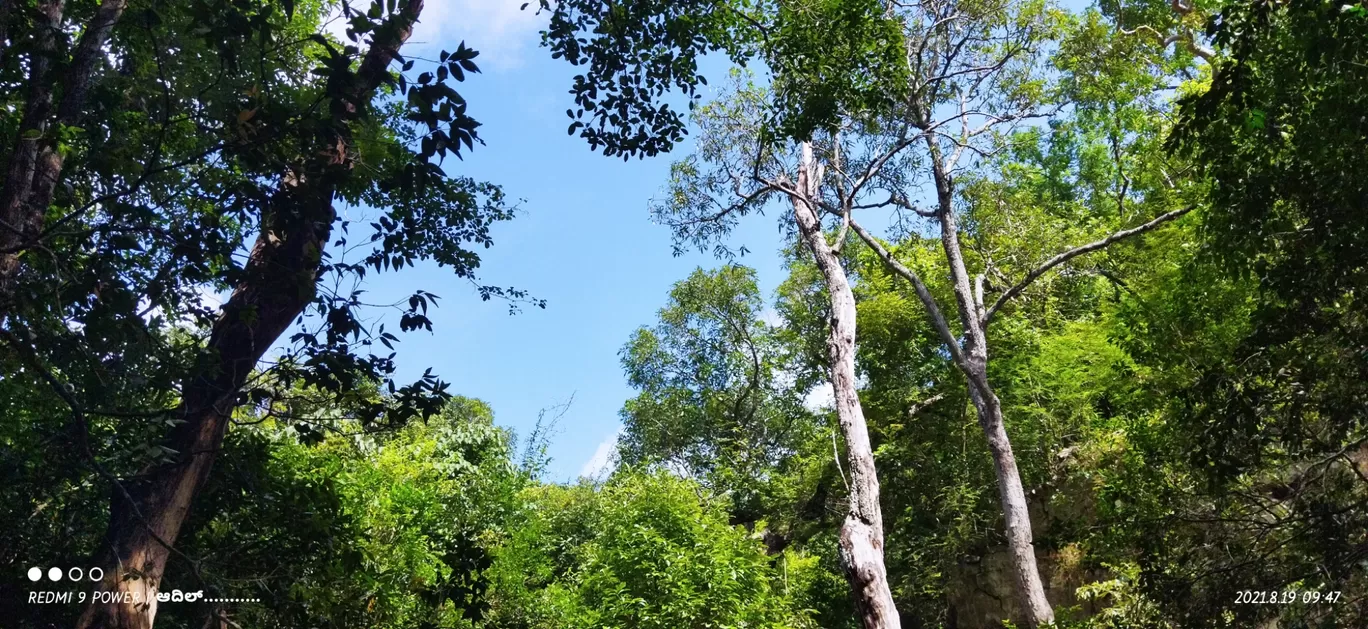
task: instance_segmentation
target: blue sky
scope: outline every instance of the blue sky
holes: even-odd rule
[[[521,199],[521,216],[494,229],[494,248],[481,251],[483,282],[526,289],[549,302],[545,310],[529,309],[510,317],[504,303],[479,301],[470,285],[431,265],[373,277],[365,286],[373,303],[397,299],[420,287],[444,298],[430,315],[435,331],[405,334],[397,348],[402,380],[411,379],[428,367],[451,383],[454,393],[483,399],[493,407],[497,422],[525,436],[541,409],[575,397],[552,439],[548,480],[573,480],[597,453],[606,454],[620,429],[618,410],[630,395],[616,354],[634,328],[652,322],[671,285],[699,266],[714,267],[720,262],[702,253],[673,258],[669,230],[650,221],[646,203],[667,181],[670,163],[689,152],[690,145],[677,147],[674,155],[626,162],[592,153],[582,139],[566,135],[573,68],[538,46],[541,18],[518,10],[523,0],[441,0],[429,3],[408,53],[431,56],[462,41],[481,51],[481,70],[461,87],[486,143],[460,161],[448,158],[447,171],[497,183],[514,199]],[[783,278],[777,217],[770,214],[746,219],[731,241],[753,250],[740,261],[756,268],[764,291],[772,291]]]

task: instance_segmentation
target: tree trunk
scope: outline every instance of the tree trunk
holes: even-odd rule
[[[99,589],[125,595],[114,602],[88,604],[78,623],[78,629],[150,629],[157,609],[156,596],[171,550],[194,499],[207,478],[215,455],[221,446],[240,389],[262,356],[313,299],[320,250],[327,239],[333,217],[330,188],[325,196],[306,200],[296,196],[306,191],[281,191],[272,206],[284,210],[284,203],[300,208],[307,219],[285,230],[266,229],[258,239],[248,263],[246,279],[227,302],[211,334],[209,348],[218,355],[213,368],[186,383],[180,423],[167,441],[180,458],[176,463],[155,466],[124,486],[127,496],[116,488],[104,547],[96,561],[106,575]]]
[[[1046,597],[1036,560],[1031,525],[1026,497],[1010,442],[1005,429],[999,401],[988,384],[984,373],[971,378],[970,395],[994,460],[1013,574],[1024,605],[1023,611],[1030,627],[1053,624],[1054,616],[1052,608]],[[975,378],[982,381],[981,387],[972,383]]]
[[[792,195],[795,218],[802,236],[823,275],[830,301],[831,313],[828,343],[831,382],[840,425],[847,447],[847,466],[849,470],[849,510],[839,532],[839,541],[841,561],[851,585],[858,613],[865,629],[899,629],[900,621],[888,583],[884,560],[884,542],[878,480],[866,422],[857,392],[855,367],[856,317],[855,300],[839,257],[828,244],[815,208],[819,183],[810,144],[803,143],[797,186],[800,195]]]
[[[1011,559],[1026,622],[1030,628],[1054,623],[1053,611],[1046,597],[1034,554],[1032,531],[1023,486],[1004,424],[999,401],[987,379],[988,349],[986,334],[986,311],[983,305],[981,283],[977,290],[972,286],[959,243],[957,217],[953,203],[953,181],[944,166],[943,157],[934,138],[927,137],[937,195],[942,247],[947,259],[957,306],[965,338],[964,347],[956,363],[967,379],[970,395],[994,460]]]
[[[53,139],[44,136],[50,125],[54,81],[48,78],[54,34],[62,25],[63,0],[54,0],[40,5],[39,12],[45,18],[37,26],[44,31],[39,37],[41,54],[35,55],[30,63],[30,93],[16,146],[13,150],[0,197],[0,320],[8,313],[12,302],[15,276],[20,270],[20,254],[40,233],[64,164],[64,158]],[[84,111],[97,66],[104,59],[104,46],[127,5],[127,0],[104,0],[84,30],[62,82],[62,99],[57,108],[55,124],[72,125],[79,121]],[[4,38],[4,16],[0,14],[0,41]],[[38,132],[38,137],[23,137],[29,132]]]
[[[320,134],[319,148],[308,167],[287,178],[263,212],[261,233],[249,257],[244,276],[215,323],[207,348],[214,358],[212,366],[185,382],[180,423],[170,436],[168,445],[178,453],[178,462],[151,467],[135,481],[116,488],[105,543],[94,564],[105,571],[99,590],[127,596],[110,603],[89,602],[76,625],[78,629],[151,629],[155,618],[157,592],[175,540],[222,444],[239,391],[262,356],[313,299],[323,251],[336,215],[331,204],[336,188],[350,173],[349,139],[344,129],[357,112],[354,104],[369,101],[424,8],[422,0],[408,0],[390,28],[379,28],[356,77],[331,108],[331,134]]]
[[[13,280],[19,269],[18,253],[37,226],[35,218],[25,205],[39,164],[42,137],[48,129],[52,107],[53,83],[49,76],[55,49],[55,36],[61,26],[64,7],[63,0],[50,0],[38,4],[35,23],[36,50],[29,61],[28,92],[23,115],[16,131],[16,142],[9,155],[3,186],[0,190],[0,320],[7,313],[13,290]]]

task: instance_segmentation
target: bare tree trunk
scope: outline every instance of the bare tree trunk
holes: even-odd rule
[[[349,140],[344,131],[347,121],[356,115],[355,103],[366,102],[380,84],[423,9],[423,0],[410,0],[393,19],[395,28],[380,28],[355,77],[332,108],[332,133],[320,138],[316,168],[287,179],[264,212],[261,233],[249,257],[245,275],[215,323],[207,348],[216,356],[215,365],[185,382],[181,417],[185,420],[170,435],[170,447],[179,453],[180,461],[147,470],[137,481],[116,487],[105,547],[95,560],[105,573],[100,590],[127,595],[111,603],[88,603],[77,624],[78,629],[151,629],[156,615],[156,593],[179,532],[223,442],[239,390],[264,353],[313,299],[316,288],[316,276],[335,215],[332,205],[333,193],[350,172]]]
[[[927,136],[937,196],[942,247],[947,259],[957,306],[965,337],[965,346],[956,363],[968,380],[969,392],[994,461],[1013,571],[1027,624],[1031,627],[1053,624],[1054,613],[1045,593],[1035,557],[1032,530],[1023,486],[1003,420],[999,401],[987,379],[988,351],[986,332],[986,311],[983,305],[981,285],[976,289],[971,283],[959,242],[957,218],[953,203],[953,183],[944,165],[943,157],[934,138]]]
[[[1191,212],[1192,206],[1168,212],[1140,225],[1115,232],[1101,239],[1057,254],[1026,274],[1023,279],[1003,292],[991,307],[984,308],[982,276],[972,286],[958,242],[957,219],[953,204],[953,183],[946,170],[934,138],[927,138],[939,204],[935,212],[919,212],[940,222],[942,245],[948,264],[964,335],[963,343],[955,336],[935,299],[917,274],[901,263],[876,239],[854,220],[847,224],[876,254],[891,271],[910,282],[957,367],[966,376],[970,396],[994,459],[1013,572],[1027,621],[1032,627],[1053,623],[1053,612],[1045,595],[1034,552],[1032,530],[1023,486],[1003,420],[1000,402],[993,391],[987,375],[988,351],[986,328],[997,312],[1010,300],[1051,269],[1079,256],[1103,249],[1116,242],[1149,231]]]
[[[884,540],[878,481],[867,425],[857,392],[855,367],[856,305],[844,268],[837,254],[827,242],[816,208],[819,180],[810,143],[803,143],[796,193],[791,199],[800,232],[822,273],[830,300],[831,314],[828,344],[831,382],[840,425],[847,447],[847,463],[850,475],[849,510],[839,533],[841,561],[851,584],[858,613],[865,629],[899,629],[900,621],[892,596],[884,563]]]
[[[959,242],[957,218],[954,207],[953,183],[935,139],[927,134],[926,138],[937,196],[938,208],[931,216],[940,222],[942,248],[946,258],[964,337],[962,344],[954,335],[934,298],[915,272],[900,263],[858,223],[850,222],[850,226],[892,271],[911,282],[957,367],[966,377],[970,396],[994,460],[1011,562],[1027,626],[1035,627],[1053,624],[1054,615],[1045,593],[1034,553],[1032,529],[1023,486],[1003,420],[1000,404],[987,378],[988,354],[986,327],[991,311],[983,307],[982,276],[976,285],[971,283]],[[1084,251],[1103,246],[1094,244],[1080,249]]]
[[[994,460],[1009,552],[1015,581],[1022,598],[1025,616],[1030,626],[1048,625],[1054,621],[1053,610],[1046,596],[1037,564],[1026,497],[1010,442],[1005,429],[999,400],[987,383],[986,376],[980,375],[982,386],[970,384],[970,395]]]

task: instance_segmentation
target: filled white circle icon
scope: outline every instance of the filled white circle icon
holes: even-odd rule
[[[31,567],[27,573],[29,580],[35,582],[39,581],[42,577],[42,569],[38,567]]]
[[[61,580],[62,576],[62,571],[59,567],[54,567],[49,569],[48,573],[48,577],[50,580],[55,582]]]

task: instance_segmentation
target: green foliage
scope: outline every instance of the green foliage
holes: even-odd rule
[[[668,305],[659,312],[659,325],[638,330],[621,352],[628,383],[641,392],[621,410],[625,429],[618,448],[623,462],[629,465],[655,464],[696,479],[713,492],[730,494],[734,518],[751,523],[769,511],[764,504],[778,499],[773,493],[784,489],[770,486],[793,465],[802,465],[800,451],[818,432],[818,421],[801,406],[802,393],[794,390],[795,381],[785,370],[786,355],[777,330],[761,320],[764,307],[751,269],[727,265],[715,271],[699,270],[673,287]]]
[[[816,131],[833,129],[844,114],[892,107],[898,100],[900,87],[905,84],[907,66],[900,26],[879,0],[691,0],[683,3],[642,0],[608,3],[584,0],[551,3],[541,0],[541,9],[551,12],[550,24],[543,34],[543,45],[551,49],[552,55],[588,69],[574,79],[575,108],[566,111],[572,121],[567,132],[586,139],[593,150],[603,146],[605,156],[646,157],[669,151],[687,133],[685,116],[665,101],[671,90],[681,91],[692,111],[699,100],[698,87],[709,82],[699,69],[699,59],[712,52],[723,52],[736,64],[763,61],[773,75],[779,106],[775,113],[779,121],[775,141],[809,138]]]
[[[605,156],[651,156],[668,151],[685,136],[686,118],[661,99],[671,90],[681,90],[691,110],[699,99],[698,86],[708,83],[698,68],[699,58],[712,51],[724,51],[734,59],[744,59],[756,33],[746,31],[755,8],[746,0],[735,4],[710,0],[690,0],[683,2],[645,0],[605,3],[589,0],[554,2],[540,0],[540,9],[551,12],[550,23],[542,35],[543,45],[551,50],[553,58],[563,58],[574,66],[587,66],[585,73],[575,76],[572,91],[577,109],[566,110],[572,121],[567,132],[573,135],[577,130],[595,151],[602,145]]]
[[[229,612],[240,625],[258,627],[470,627],[485,614],[488,581],[482,574],[525,479],[510,465],[508,436],[493,426],[489,407],[478,401],[455,397],[440,415],[391,433],[368,435],[334,434],[313,445],[304,445],[272,421],[235,433],[228,445],[233,454],[206,492],[180,548],[188,555],[205,558],[197,568],[213,597],[261,599],[260,604],[232,606]],[[196,581],[184,565],[175,565],[167,578],[184,588]],[[195,610],[183,610],[187,620],[194,620]]]
[[[375,2],[368,14],[349,9],[347,44],[320,34],[331,3],[262,1],[227,3],[130,3],[91,75],[90,96],[77,125],[62,124],[41,138],[65,155],[62,181],[36,232],[18,250],[20,269],[2,301],[7,329],[16,333],[5,346],[58,373],[80,407],[152,415],[173,412],[183,383],[210,376],[218,349],[206,333],[221,314],[203,296],[229,292],[250,278],[243,254],[260,230],[287,231],[301,222],[317,221],[325,239],[335,223],[342,237],[307,246],[301,257],[312,268],[273,279],[283,292],[312,297],[303,323],[288,337],[281,365],[244,397],[255,400],[294,385],[338,393],[396,372],[389,349],[398,336],[362,323],[363,293],[329,290],[375,273],[433,260],[472,282],[480,261],[472,246],[489,247],[491,224],[513,216],[498,186],[444,173],[437,162],[448,154],[462,155],[479,140],[464,100],[452,85],[477,69],[476,51],[460,46],[415,78],[415,63],[401,58],[394,74],[382,66],[380,94],[365,102],[347,102],[345,91],[359,79],[364,38],[396,28],[401,5]],[[14,147],[23,112],[33,108],[24,63],[43,52],[36,14],[26,5],[8,27],[13,39],[0,61],[6,115],[0,126],[0,146]],[[430,374],[411,384],[387,383],[396,391],[363,418],[402,421],[440,410],[446,387]],[[375,207],[375,222],[359,236],[332,211],[333,198],[317,203],[276,192],[304,180],[334,182],[337,202]],[[68,63],[77,43],[69,37],[90,19],[90,3],[77,3],[66,12],[55,55],[59,64]],[[436,297],[420,291],[402,313],[401,329],[431,329],[426,310]],[[120,426],[115,432],[134,443],[158,440],[159,431],[104,415],[91,421]],[[120,454],[92,438],[93,454],[121,473]],[[29,405],[56,398],[46,386],[17,391]],[[522,291],[480,286],[481,297],[524,298]],[[327,133],[339,133],[338,145],[318,153],[313,144]],[[249,325],[261,317],[249,308],[235,315]],[[341,253],[360,250],[360,260]]]
[[[777,130],[784,139],[808,139],[820,132],[833,133],[846,115],[853,113],[857,116],[889,111],[902,102],[908,82],[906,50],[901,24],[888,16],[881,0],[788,0],[778,2],[774,27],[765,33],[765,60],[774,77],[775,106],[778,118]]]
[[[23,251],[0,343],[0,566],[80,565],[100,546],[112,482],[175,460],[161,438],[179,423],[180,393],[215,364],[209,329],[221,314],[201,299],[252,280],[238,253],[255,234],[318,220],[339,230],[300,255],[318,264],[279,283],[312,300],[280,357],[231,402],[241,409],[168,565],[167,585],[262,602],[225,609],[239,627],[392,627],[498,629],[857,626],[834,539],[847,497],[829,412],[803,404],[826,370],[827,303],[817,271],[795,245],[784,250],[789,274],[771,301],[745,266],[696,271],[673,287],[655,321],[630,336],[620,355],[633,396],[622,408],[621,466],[604,484],[547,485],[511,460],[514,445],[482,402],[454,397],[429,373],[407,387],[392,383],[394,334],[365,324],[363,292],[333,288],[430,259],[472,282],[494,223],[514,216],[498,186],[443,173],[441,159],[473,150],[478,128],[454,85],[479,68],[464,45],[421,66],[404,58],[373,101],[348,101],[366,39],[388,29],[403,0],[348,9],[346,41],[315,34],[332,5],[318,2],[133,2],[114,30],[78,123],[26,124],[32,60],[49,59],[64,72],[95,3],[72,2],[48,52],[32,3],[11,4],[0,74],[0,147],[39,143],[64,158],[63,183]],[[610,156],[655,155],[682,141],[686,125],[670,94],[681,91],[701,134],[651,211],[673,229],[676,244],[733,253],[719,243],[742,217],[768,208],[789,175],[795,139],[811,140],[828,168],[823,203],[891,146],[914,146],[933,133],[941,148],[893,158],[856,203],[916,211],[930,189],[919,173],[937,149],[966,156],[951,170],[967,268],[996,296],[1055,253],[1185,206],[1198,210],[1162,230],[1074,260],[1041,277],[992,319],[990,369],[1028,492],[1037,549],[1064,627],[1361,627],[1368,579],[1368,317],[1368,203],[1363,138],[1368,137],[1368,10],[1356,2],[1109,2],[1075,15],[1044,2],[987,0],[900,6],[871,0],[538,2],[551,18],[542,43],[577,67],[570,130]],[[958,626],[1008,615],[1010,593],[982,590],[1004,545],[993,468],[958,371],[915,294],[853,237],[841,249],[858,302],[860,390],[881,482],[890,586],[908,626]],[[954,303],[941,240],[899,210],[888,249],[944,304]],[[0,582],[0,616],[19,626],[71,625],[74,609],[25,605],[14,580]],[[337,201],[376,208],[370,226],[334,220],[330,203],[274,195],[302,180],[335,180]],[[733,90],[702,104],[702,56],[764,62],[767,79],[736,72]],[[1343,592],[1342,605],[1237,605],[1239,590]],[[1214,65],[1195,68],[1192,50],[1148,35],[1196,30],[1208,14]],[[401,331],[429,330],[437,296],[420,290],[401,309]],[[165,606],[159,623],[201,627],[206,607]],[[962,105],[975,122],[1012,121],[975,136],[941,115]],[[519,290],[479,286],[481,297],[526,298]],[[345,140],[319,154],[317,137]]]
[[[790,607],[790,577],[796,591],[812,579],[811,560],[793,554],[792,578],[776,567],[758,540],[739,528],[728,525],[725,511],[698,497],[696,484],[669,474],[621,471],[604,486],[543,487],[531,489],[518,527],[511,534],[512,542],[501,550],[491,572],[496,583],[507,584],[512,590],[497,593],[493,626],[506,627],[642,628],[693,627],[781,627],[808,626],[804,613]],[[778,561],[790,567],[788,554]]]
[[[1209,90],[1188,97],[1183,105],[1184,123],[1174,142],[1202,163],[1213,183],[1212,196],[1217,209],[1206,224],[1210,252],[1230,273],[1257,279],[1262,290],[1257,304],[1255,329],[1237,353],[1250,358],[1238,368],[1213,369],[1194,396],[1195,411],[1210,421],[1212,430],[1236,437],[1222,451],[1204,453],[1207,462],[1228,479],[1273,450],[1327,454],[1363,436],[1366,418],[1360,401],[1368,364],[1361,352],[1350,349],[1366,339],[1361,296],[1368,284],[1368,259],[1361,244],[1368,233],[1368,220],[1363,211],[1368,195],[1361,151],[1368,97],[1364,87],[1362,39],[1368,38],[1368,22],[1350,4],[1297,2],[1284,5],[1230,6],[1213,22],[1214,39],[1232,52],[1217,69]]]

